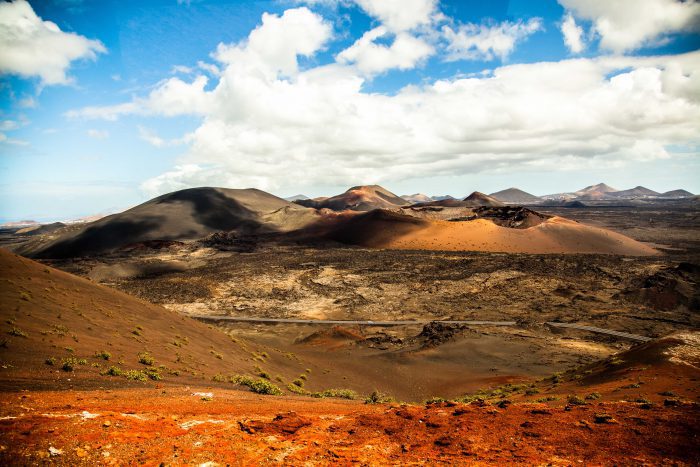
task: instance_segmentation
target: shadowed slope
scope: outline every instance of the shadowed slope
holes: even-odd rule
[[[0,379],[0,387],[49,387],[55,389],[74,384],[85,387],[127,384],[125,377],[99,375],[110,367],[116,367],[124,371],[154,369],[164,381],[178,384],[209,383],[214,375],[254,371],[250,358],[252,350],[244,340],[234,341],[224,333],[192,319],[117,291],[16,255],[0,248],[0,314],[2,321],[0,340],[0,360],[6,367]],[[139,354],[146,352],[154,359],[148,363],[140,362]],[[62,370],[63,361],[73,361],[73,371]],[[276,366],[270,370],[285,372],[284,368]]]
[[[123,212],[106,217],[60,237],[47,245],[31,245],[20,253],[39,258],[57,258],[81,256],[107,252],[133,243],[157,240],[183,240],[200,238],[214,232],[235,230],[244,233],[285,231],[300,227],[304,222],[313,220],[315,214],[311,211],[262,191],[254,189],[193,188],[166,194]]]

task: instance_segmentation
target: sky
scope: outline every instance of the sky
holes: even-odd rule
[[[51,221],[119,211],[163,193],[196,186],[263,189],[279,196],[336,194],[354,185],[379,184],[396,193],[464,196],[476,190],[488,193],[514,186],[537,195],[573,191],[601,181],[621,190],[641,185],[661,192],[681,188],[700,194],[700,1],[690,0],[636,0],[441,0],[153,0],[145,1],[115,0],[0,0],[0,222],[24,219]]]

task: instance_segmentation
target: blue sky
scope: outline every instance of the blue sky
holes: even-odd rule
[[[700,193],[700,57],[700,3],[651,0],[644,12],[632,2],[498,0],[494,1],[378,0],[255,1],[171,0],[132,1],[47,0],[0,3],[0,221],[23,219],[66,219],[124,209],[161,193],[190,186],[258,187],[279,195],[331,195],[357,184],[379,183],[399,194],[416,193],[465,195],[475,190],[490,192],[514,186],[536,194],[570,191],[603,181],[622,190],[640,184],[659,191],[681,188]]]

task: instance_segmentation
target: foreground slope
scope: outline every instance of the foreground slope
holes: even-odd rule
[[[129,244],[159,240],[184,240],[200,238],[217,231],[237,231],[243,233],[285,231],[300,227],[315,217],[312,211],[257,189],[230,189],[205,187],[182,190],[160,196],[126,211],[100,219],[58,238],[47,245],[32,245],[26,250],[18,250],[23,254],[40,258],[61,258],[103,253]]]
[[[287,465],[436,465],[699,465],[697,438],[700,433],[700,407],[697,403],[698,358],[697,333],[685,333],[642,346],[586,369],[579,374],[558,375],[536,384],[508,385],[456,401],[436,401],[422,405],[391,403],[367,405],[357,401],[338,401],[285,397],[264,400],[261,396],[215,389],[209,401],[195,397],[190,388],[181,388],[105,391],[9,393],[0,394],[0,458],[3,464],[31,464],[47,458],[66,464],[200,464],[219,462],[248,465],[280,463]]]
[[[604,229],[584,225],[559,217],[541,219],[531,228],[514,228],[498,225],[494,221],[483,218],[455,221],[429,220],[382,210],[376,210],[343,221],[327,234],[328,238],[344,243],[379,248],[410,250],[481,251],[519,253],[574,253],[613,254],[639,256],[659,254],[653,248],[620,234]]]
[[[58,388],[73,385],[88,387],[122,385],[127,382],[124,377],[99,375],[114,366],[125,372],[129,370],[145,371],[153,367],[163,381],[180,384],[208,381],[216,374],[251,371],[254,366],[249,360],[254,349],[241,341],[235,342],[227,335],[201,323],[159,306],[153,305],[120,292],[10,253],[0,248],[0,313],[2,320],[0,342],[0,360],[3,366],[0,381],[1,388]],[[147,353],[155,360],[148,364],[141,363],[139,354]],[[67,361],[74,368],[64,371],[63,366]]]

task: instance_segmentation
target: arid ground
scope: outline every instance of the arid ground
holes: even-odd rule
[[[338,463],[512,463],[592,464],[697,463],[699,364],[697,332],[699,326],[700,222],[696,209],[666,207],[662,209],[540,208],[547,214],[560,215],[618,232],[657,248],[663,254],[650,256],[544,254],[378,249],[275,235],[207,237],[203,240],[140,243],[112,253],[42,262],[79,278],[24,259],[5,257],[3,315],[6,338],[0,352],[3,367],[0,430],[0,454],[7,463],[161,463]],[[678,345],[687,350],[680,363],[658,346],[643,357],[623,358],[619,353],[640,348],[638,341],[587,331],[552,327],[548,322],[574,323],[651,338],[686,332]],[[317,320],[416,321],[409,325],[338,324],[330,325],[194,320],[187,315]],[[260,379],[279,388],[284,395],[249,395],[240,376]],[[445,320],[513,322],[507,326],[442,324]],[[5,244],[17,246],[26,240],[8,231]],[[107,373],[114,366],[135,378],[127,379]],[[63,371],[61,363],[76,358],[74,370]],[[373,391],[379,404],[362,404]],[[142,363],[144,352],[155,361]],[[336,396],[361,399],[346,402]],[[110,352],[108,362],[98,355]]]

